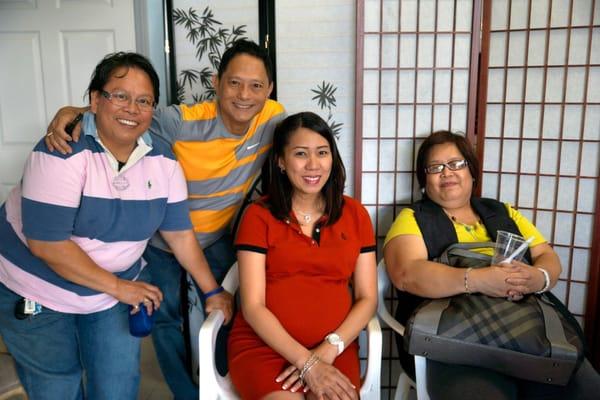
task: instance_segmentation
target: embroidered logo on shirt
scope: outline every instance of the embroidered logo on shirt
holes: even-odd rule
[[[123,191],[127,189],[128,188],[130,184],[128,180],[125,176],[121,175],[118,175],[113,179],[112,184],[115,189],[119,191]]]

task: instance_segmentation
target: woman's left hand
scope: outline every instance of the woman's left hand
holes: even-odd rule
[[[276,378],[276,382],[283,382],[282,389],[294,392],[303,387],[299,378],[300,372],[294,365],[290,365]],[[320,345],[310,350],[317,355],[322,362],[332,365],[337,356],[337,348],[327,342],[323,341]]]
[[[285,368],[283,372],[276,377],[276,382],[283,382],[282,387],[283,390],[288,390],[292,392],[295,392],[301,389],[303,385],[300,379],[300,372],[294,365],[290,365]]]
[[[225,290],[221,292],[206,299],[205,306],[205,313],[208,315],[212,310],[218,309],[222,311],[224,315],[224,324],[228,324],[232,317],[233,309],[233,298],[231,294]]]
[[[543,273],[537,268],[528,265],[518,261],[513,261],[510,265],[512,267],[505,282],[511,286],[508,295],[519,293],[522,295],[539,291],[545,286],[545,278]]]

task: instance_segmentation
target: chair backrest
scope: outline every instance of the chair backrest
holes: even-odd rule
[[[391,284],[383,258],[379,263],[377,268],[378,280],[378,299],[377,314],[380,319],[394,331],[403,337],[406,328],[394,318],[387,309],[386,297],[389,293]],[[424,357],[420,356],[415,356],[415,362],[416,384],[407,376],[405,372],[401,372],[396,389],[396,394],[395,399],[405,399],[409,397],[410,385],[416,389],[418,400],[430,400],[427,391],[426,368],[426,361]],[[398,306],[401,307],[400,303]]]

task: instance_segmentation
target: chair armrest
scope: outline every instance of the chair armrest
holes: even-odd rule
[[[237,399],[238,397],[230,379],[228,374],[223,378],[217,371],[215,360],[217,335],[224,322],[224,316],[221,310],[216,309],[208,314],[200,329],[198,338],[199,344],[199,395],[200,399]],[[239,280],[237,262],[230,269],[223,281],[222,285],[226,290],[232,294],[236,293],[239,284]]]
[[[388,311],[386,307],[384,299],[379,299],[377,310],[377,313],[380,319],[388,326],[396,332],[402,336],[404,335],[405,327],[394,318]]]
[[[380,382],[381,370],[382,348],[382,334],[379,322],[376,316],[374,316],[369,322],[366,329],[367,335],[368,351],[367,364],[365,373],[360,391],[360,399],[380,399]]]
[[[389,312],[386,305],[385,297],[388,292],[391,285],[385,266],[384,260],[381,260],[377,268],[378,280],[378,297],[377,314],[382,321],[397,333],[403,336],[405,330],[404,326],[397,321]]]

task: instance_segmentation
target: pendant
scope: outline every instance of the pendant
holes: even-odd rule
[[[307,224],[309,224],[310,223],[312,219],[310,215],[308,214],[304,214],[306,215],[303,215],[304,222]]]
[[[112,184],[114,188],[118,191],[122,191],[126,190],[129,186],[130,184],[128,180],[125,176],[121,175],[117,175],[117,176],[113,178]]]

